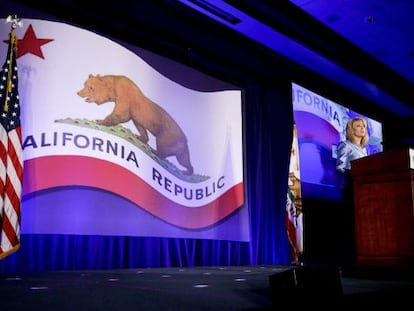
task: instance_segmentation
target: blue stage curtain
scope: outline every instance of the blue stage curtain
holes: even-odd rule
[[[246,201],[249,207],[251,226],[251,242],[140,237],[61,235],[21,235],[21,249],[0,261],[0,273],[9,273],[60,270],[97,269],[118,269],[148,267],[176,267],[284,264],[289,264],[292,258],[285,225],[285,212],[288,166],[292,137],[293,115],[291,97],[290,80],[283,83],[275,82],[266,86],[255,83],[249,83],[244,92],[245,167]]]

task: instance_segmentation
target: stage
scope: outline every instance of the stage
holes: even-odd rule
[[[412,278],[399,279],[390,276],[368,275],[361,277],[344,277],[337,268],[327,267],[263,266],[241,266],[235,267],[150,268],[118,270],[66,271],[44,272],[27,275],[2,275],[0,281],[0,298],[2,310],[51,310],[55,311],[72,310],[202,310],[277,310],[289,304],[296,306],[339,306],[351,307],[364,305],[371,306],[409,302],[414,289],[414,282]]]

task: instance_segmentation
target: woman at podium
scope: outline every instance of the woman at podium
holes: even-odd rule
[[[355,244],[354,221],[353,188],[351,174],[351,161],[367,156],[367,152],[366,145],[369,139],[367,128],[367,124],[366,119],[359,117],[348,120],[346,127],[346,140],[340,142],[337,147],[336,169],[340,176],[340,185],[342,189],[342,198],[339,215],[341,218],[340,222],[342,225],[340,228],[342,237],[340,241],[341,245],[341,262],[343,266],[352,266],[355,262]]]

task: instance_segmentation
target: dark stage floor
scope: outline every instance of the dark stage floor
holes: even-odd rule
[[[357,274],[344,276],[338,269],[329,267],[249,266],[236,267],[153,268],[122,270],[65,271],[45,272],[27,275],[3,275],[0,279],[0,302],[1,310],[51,310],[55,311],[72,310],[181,310],[280,310],[288,304],[294,308],[298,306],[312,306],[343,307],[398,305],[411,304],[411,300],[414,295],[414,280],[412,272],[386,273],[384,269],[371,269],[371,271],[361,271]]]

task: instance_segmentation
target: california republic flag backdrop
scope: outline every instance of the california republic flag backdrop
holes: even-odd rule
[[[224,83],[137,47],[132,48],[92,32],[61,23],[23,18],[24,27],[15,31],[19,41],[18,55],[20,99],[24,104],[21,113],[24,168],[21,233],[34,233],[151,236],[219,239],[249,241],[249,223],[247,207],[244,200],[241,91]],[[7,39],[8,32],[6,24],[0,28],[3,41]],[[3,43],[0,53],[6,55],[7,44]],[[190,74],[185,82],[186,72]]]

